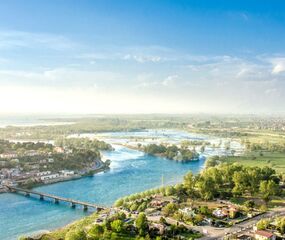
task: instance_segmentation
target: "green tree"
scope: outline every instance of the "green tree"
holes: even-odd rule
[[[258,221],[256,225],[258,230],[263,230],[267,229],[268,225],[269,227],[270,221],[269,219],[263,219],[259,221],[259,223]]]
[[[244,207],[245,205],[248,209],[252,209],[255,205],[254,201],[252,200],[248,200],[244,202]]]
[[[74,229],[70,230],[66,233],[65,238],[65,240],[87,240],[87,239],[86,235],[84,231],[80,229]]]
[[[272,180],[266,181],[268,180],[265,180],[260,182],[260,189],[259,187],[260,192],[262,195],[263,199],[267,202],[269,201],[270,197],[276,195],[278,190],[278,185]]]
[[[94,238],[97,238],[101,236],[104,232],[104,228],[100,225],[97,224],[93,226],[92,227],[88,232],[88,236],[89,235]]]
[[[122,206],[124,204],[124,200],[121,198],[119,199],[115,202],[115,206],[118,207]]]
[[[192,172],[187,173],[184,177],[184,181],[183,183],[185,187],[188,194],[189,195],[191,195],[194,191],[194,189],[196,182],[195,178]]]
[[[284,234],[285,232],[285,217],[279,217],[281,218],[277,218],[276,223],[277,229],[281,232],[279,233]]]
[[[178,209],[178,206],[174,203],[169,203],[164,207],[163,207],[162,211],[165,216],[173,215]]]
[[[114,232],[118,233],[122,232],[124,224],[122,220],[118,219],[116,221],[115,219],[112,223],[111,221],[111,228]]]
[[[147,231],[148,227],[148,223],[147,218],[145,214],[146,213],[140,213],[135,221],[135,225],[139,231],[139,233],[141,236],[145,235],[145,234]]]

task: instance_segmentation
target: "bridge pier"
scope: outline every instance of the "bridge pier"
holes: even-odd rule
[[[32,190],[15,187],[7,185],[3,185],[11,192],[20,193],[28,197],[32,196],[30,195],[35,195],[39,197],[40,200],[51,199],[56,204],[60,203],[58,202],[60,201],[64,202],[69,203],[72,208],[76,208],[76,205],[82,206],[84,211],[86,211],[90,208],[95,208],[98,212],[104,209],[106,209],[105,208],[96,204],[92,204],[87,202],[80,201],[72,199],[61,197],[54,195],[46,193],[38,192]]]
[[[99,212],[104,209],[99,207],[98,207],[96,208],[98,213]]]

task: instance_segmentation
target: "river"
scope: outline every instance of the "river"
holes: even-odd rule
[[[97,174],[91,177],[87,177],[72,181],[58,183],[35,188],[35,190],[84,201],[106,205],[111,205],[114,201],[120,197],[130,194],[161,186],[163,177],[165,185],[181,181],[184,175],[190,170],[195,173],[199,172],[203,168],[204,160],[182,163],[157,157],[147,155],[139,151],[133,150],[119,145],[115,143],[118,139],[112,142],[109,137],[108,141],[113,143],[115,150],[111,152],[103,152],[104,157],[112,161],[109,171]],[[23,196],[9,193],[0,195],[0,240],[13,240],[22,235],[34,233],[45,230],[49,230],[63,226],[90,213],[81,211],[83,209],[73,209],[62,203],[58,205],[47,201],[41,201],[36,198]]]

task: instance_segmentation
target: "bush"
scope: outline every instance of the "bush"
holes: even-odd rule
[[[73,230],[69,230],[66,235],[65,238],[65,240],[87,240],[87,239],[86,235],[84,231],[80,229],[71,229]]]
[[[114,220],[111,224],[111,228],[114,232],[119,233],[123,231],[123,225],[124,225],[122,220],[116,219],[118,220]]]

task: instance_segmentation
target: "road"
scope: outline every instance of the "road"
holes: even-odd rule
[[[166,218],[166,221],[171,224],[177,224],[177,222],[182,225],[183,225],[189,229],[192,229],[201,232],[205,236],[199,239],[204,240],[214,240],[223,239],[228,233],[228,235],[237,234],[242,234],[250,231],[253,227],[260,219],[267,218],[282,216],[285,216],[285,208],[277,208],[268,212],[250,219],[241,223],[235,225],[229,228],[218,228],[211,226],[191,226],[175,220],[171,218]]]

